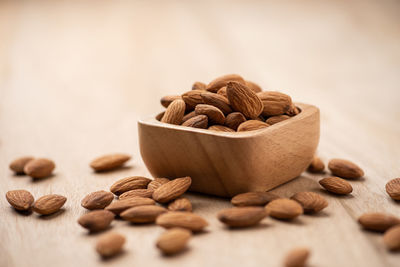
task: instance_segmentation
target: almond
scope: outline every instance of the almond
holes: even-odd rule
[[[217,107],[205,104],[199,104],[195,107],[195,111],[196,115],[205,115],[208,117],[208,121],[211,123],[216,124],[224,124],[225,120],[225,117],[222,111],[219,109]]]
[[[226,116],[225,122],[225,126],[226,126],[236,131],[238,127],[241,123],[245,122],[246,120],[245,116],[242,113],[238,112],[232,112]]]
[[[171,181],[162,185],[155,190],[153,194],[153,199],[158,202],[161,203],[166,203],[171,201],[177,198],[187,191],[191,184],[191,178],[189,177],[181,177],[183,178],[178,178]]]
[[[172,212],[165,213],[158,216],[156,220],[156,224],[166,228],[180,227],[185,228],[194,232],[198,232],[203,230],[207,225],[208,227],[208,222],[198,215],[188,212],[170,211]]]
[[[272,193],[268,192],[248,192],[246,193],[238,194],[231,199],[231,203],[236,206],[263,206],[273,200],[280,198],[280,197]]]
[[[133,177],[128,177],[121,179],[116,182],[110,187],[110,191],[115,194],[119,195],[127,191],[133,190],[136,189],[143,189],[147,188],[147,186],[151,181],[150,179],[145,177],[139,176],[131,176]]]
[[[186,246],[192,235],[192,234],[189,230],[181,228],[173,228],[164,232],[158,239],[156,243],[156,247],[160,249],[164,254],[169,255],[175,254],[180,252],[184,250]]]
[[[244,85],[236,82],[228,82],[227,87],[227,96],[233,110],[236,111],[241,112],[245,117],[253,119],[257,118],[261,113],[263,109],[263,104],[258,96],[254,92]]]
[[[157,217],[161,214],[166,212],[168,211],[164,207],[152,205],[147,205],[143,206],[139,206],[130,208],[122,212],[120,215],[123,219],[134,223],[154,223]]]
[[[201,82],[195,82],[192,86],[192,90],[206,90],[206,84]]]
[[[311,173],[320,173],[324,172],[325,166],[325,165],[321,159],[319,157],[315,156],[314,157],[307,170]]]
[[[162,117],[161,122],[172,124],[179,125],[181,124],[185,113],[186,105],[184,101],[180,99],[177,99],[172,102],[168,107],[165,112],[164,116]]]
[[[391,250],[396,251],[400,250],[400,225],[396,225],[398,226],[395,226],[386,231],[383,237],[383,241],[387,249]]]
[[[365,229],[374,231],[383,232],[395,225],[396,225],[400,224],[400,219],[397,217],[390,214],[388,214],[377,212],[373,212],[371,213],[365,213],[359,217],[358,221]]]
[[[262,115],[265,116],[271,116],[282,115],[289,111],[290,108],[292,104],[292,100],[291,100],[290,96],[287,95],[279,92],[271,91],[266,91],[258,93],[257,92],[257,96],[261,99],[263,106]]]
[[[235,207],[220,211],[217,216],[220,221],[225,224],[231,227],[248,227],[253,226],[257,224],[264,218],[268,215],[266,211],[263,207]]]
[[[221,95],[227,98],[227,94],[226,91],[227,87],[225,86],[221,88],[217,91],[217,94]]]
[[[48,159],[43,158],[39,158],[37,159],[33,159],[27,162],[27,163],[24,167],[24,173],[25,173],[33,178],[45,178],[50,176],[55,167],[55,166],[54,162]]]
[[[99,191],[93,192],[84,197],[81,202],[81,206],[89,210],[99,209],[103,209],[107,206],[113,201],[114,197],[114,196],[111,192],[103,191],[105,190],[101,190]]]
[[[109,232],[100,236],[96,244],[96,250],[99,254],[101,256],[105,258],[109,258],[114,256],[120,253],[126,241],[125,237],[122,235],[118,233],[114,232]]]
[[[323,187],[328,191],[335,194],[343,195],[350,194],[353,190],[352,186],[346,180],[336,177],[329,177],[327,178],[321,179],[319,182],[322,187]]]
[[[83,215],[78,219],[78,223],[83,227],[87,229],[92,232],[102,231],[103,230],[107,229],[113,220],[115,216],[112,212],[105,210],[97,210],[89,212]]]
[[[10,163],[9,168],[17,174],[24,174],[24,168],[26,164],[30,161],[34,159],[35,158],[28,156],[24,156],[26,157],[21,157],[16,159]]]
[[[285,198],[281,198],[272,201],[265,206],[267,207],[265,207],[267,211],[270,216],[279,219],[293,219],[297,217],[302,214],[303,214],[303,209],[301,205],[297,202],[293,200]]]
[[[204,103],[210,105],[214,106],[223,112],[225,115],[231,113],[232,111],[231,106],[230,108],[229,102],[227,98],[219,94],[207,92],[205,92],[201,94],[201,98],[202,97]]]
[[[204,91],[205,90],[192,90],[182,94],[182,98],[186,104],[186,109],[189,110],[194,110],[195,106],[199,104],[202,104],[203,102],[201,95]]]
[[[138,197],[151,198],[154,191],[154,190],[145,188],[147,189],[136,189],[124,192],[124,193],[119,196],[119,199],[122,200],[128,198],[134,197]]]
[[[386,184],[386,191],[392,199],[396,200],[400,200],[400,178],[396,178],[391,180]]]
[[[302,205],[305,214],[306,213],[316,213],[320,211],[328,206],[328,202],[320,195],[316,193],[312,192],[298,192],[290,198],[298,202]]]
[[[240,124],[237,129],[238,132],[246,131],[250,131],[257,130],[269,127],[270,125],[264,122],[257,120],[249,120]]]
[[[265,121],[265,122],[271,125],[275,124],[288,119],[291,118],[287,115],[278,115],[270,117]]]
[[[114,154],[109,154],[101,156],[95,159],[90,163],[90,167],[96,171],[100,172],[101,171],[106,171],[114,169],[121,167],[124,163],[131,159],[131,156],[126,154],[116,153]]]
[[[155,116],[157,117],[155,117],[157,121],[161,121],[161,120],[165,113],[165,112],[166,111],[162,112],[157,115]]]
[[[258,93],[262,91],[262,88],[257,84],[251,81],[247,81],[246,79],[245,84],[246,86],[253,91],[253,92]]]
[[[192,111],[186,114],[185,115],[182,120],[182,124],[188,120],[196,116],[196,115],[195,111]]]
[[[170,181],[169,179],[165,178],[155,178],[148,184],[147,188],[153,190],[153,191],[155,190],[162,185]]]
[[[162,106],[166,108],[168,108],[168,107],[173,101],[178,99],[182,99],[181,96],[177,95],[170,95],[162,97],[160,101]]]
[[[208,117],[205,115],[197,115],[189,119],[183,123],[182,122],[182,126],[198,128],[206,129],[208,125]]]
[[[192,205],[189,199],[182,197],[176,199],[168,205],[168,210],[175,211],[184,211],[191,212],[192,210]]]
[[[130,197],[132,198],[128,198],[121,200],[116,201],[112,203],[105,208],[105,210],[113,212],[114,214],[118,215],[122,212],[130,208],[138,206],[151,205],[155,205],[155,201],[149,198],[137,197]]]
[[[236,82],[239,84],[245,85],[245,83],[244,79],[240,76],[236,74],[229,74],[227,75],[221,76],[217,78],[212,81],[207,85],[206,90],[214,93],[218,91],[221,88],[225,86],[227,86],[228,82]]]
[[[210,130],[222,132],[235,132],[234,130],[228,127],[221,125],[213,125],[209,127],[208,130]]]
[[[17,210],[21,211],[25,211],[30,209],[34,201],[34,198],[31,193],[26,190],[11,190],[13,191],[8,191],[6,194],[6,198],[10,205]]]
[[[338,176],[343,178],[352,179],[360,178],[360,177],[364,176],[364,171],[358,166],[352,162],[342,159],[333,159],[329,161],[328,167],[332,173],[333,175]]]
[[[307,248],[296,248],[292,250],[286,255],[284,262],[284,266],[287,267],[302,267],[306,266],[306,263],[310,255],[310,250]]]
[[[37,199],[33,206],[33,211],[42,215],[47,215],[52,214],[60,210],[61,208],[65,203],[67,199],[66,197],[60,195],[54,194],[49,194],[51,195],[46,195],[41,197]]]
[[[289,109],[286,113],[286,114],[290,116],[294,116],[300,113],[302,111],[292,103]]]

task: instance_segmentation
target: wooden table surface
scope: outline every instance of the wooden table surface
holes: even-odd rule
[[[400,6],[398,1],[159,1],[0,1],[0,182],[0,266],[279,266],[286,252],[296,246],[308,246],[313,251],[309,266],[400,266],[400,253],[388,253],[383,246],[380,234],[362,231],[356,220],[363,212],[382,211],[400,215],[400,206],[386,195],[384,187],[387,180],[400,176]],[[115,180],[131,175],[149,175],[140,157],[138,148],[137,123],[138,118],[161,111],[160,96],[188,91],[194,81],[208,81],[225,73],[237,73],[269,90],[280,90],[291,95],[294,100],[317,105],[321,110],[321,138],[318,153],[325,161],[334,157],[350,159],[362,166],[366,174],[364,179],[352,182],[354,189],[352,196],[338,198],[321,191],[317,181],[326,175],[306,174],[272,191],[287,197],[298,191],[309,190],[324,194],[330,205],[318,216],[302,216],[294,222],[284,222],[266,218],[259,227],[242,230],[228,230],[216,218],[216,212],[231,205],[227,200],[189,193],[195,212],[204,216],[211,223],[206,233],[197,235],[191,240],[189,250],[175,257],[165,258],[153,246],[162,229],[154,225],[132,226],[122,221],[114,221],[113,229],[127,236],[126,253],[109,261],[102,261],[93,248],[98,235],[89,235],[75,222],[84,211],[79,202],[89,192],[108,188]],[[68,199],[64,211],[48,217],[22,216],[11,209],[4,196],[7,190],[27,189],[37,197],[50,193],[65,195]],[[52,158],[57,166],[53,177],[35,182],[25,176],[14,176],[8,168],[10,161],[21,155]],[[103,174],[93,173],[87,164],[96,156],[111,152],[125,152],[134,155],[127,168]]]

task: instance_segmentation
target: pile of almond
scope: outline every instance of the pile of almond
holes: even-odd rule
[[[171,95],[161,98],[161,104],[167,109],[155,118],[161,122],[190,127],[206,129],[217,131],[229,132],[258,130],[280,122],[298,114],[301,111],[293,103],[291,97],[283,93],[272,91],[262,91],[261,87],[253,82],[244,80],[241,76],[234,74],[219,77],[212,81],[207,85],[198,81],[194,83],[191,90],[181,95]]]

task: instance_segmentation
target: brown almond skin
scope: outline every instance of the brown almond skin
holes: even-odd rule
[[[98,157],[95,159],[90,163],[90,167],[95,171],[99,172],[112,170],[120,167],[126,162],[131,159],[131,156],[126,154],[119,153],[115,153],[113,154],[109,154]]]
[[[42,215],[47,215],[52,214],[60,210],[61,208],[65,203],[67,199],[66,197],[60,195],[54,194],[49,194],[51,195],[47,195],[43,196],[36,200],[36,201],[33,205],[33,211]]]
[[[192,111],[184,115],[183,119],[182,120],[182,124],[186,122],[188,120],[196,116],[196,115],[195,111]]]
[[[296,107],[294,103],[292,103],[289,109],[286,113],[287,115],[291,117],[297,115],[301,112],[300,108]]]
[[[99,237],[96,244],[96,250],[101,257],[105,258],[109,258],[115,256],[121,252],[126,241],[125,237],[122,235],[118,233],[114,232],[108,232],[110,233],[106,233]]]
[[[24,172],[24,168],[26,164],[30,161],[34,159],[33,157],[29,156],[24,156],[26,157],[21,157],[14,160],[10,163],[9,168],[14,172],[17,174],[25,174]]]
[[[302,267],[306,266],[307,261],[310,255],[310,250],[307,248],[296,248],[292,250],[286,255],[286,256],[284,260],[284,266],[287,267]]]
[[[147,188],[153,190],[153,191],[155,190],[162,185],[170,181],[169,179],[165,178],[155,178],[148,184]]]
[[[83,227],[87,229],[92,232],[96,232],[101,231],[107,229],[113,220],[115,216],[112,212],[105,210],[97,210],[89,212],[83,215],[78,219],[78,223]]]
[[[189,199],[182,197],[176,199],[168,205],[168,210],[173,211],[181,211],[192,212],[192,205]]]
[[[231,203],[235,206],[263,206],[272,201],[273,200],[280,198],[280,197],[275,194],[268,192],[246,192],[248,193],[243,193],[235,196],[231,199]]]
[[[161,120],[161,122],[166,123],[172,124],[179,125],[181,124],[185,113],[186,107],[186,106],[185,102],[181,99],[176,99],[170,104],[166,110],[164,115]]]
[[[221,88],[217,91],[217,94],[221,95],[227,98],[227,94],[226,91],[227,87],[225,86]]]
[[[226,116],[225,122],[225,126],[226,126],[236,131],[239,125],[246,121],[246,119],[244,115],[242,113],[238,112],[232,112]]]
[[[39,159],[34,159],[29,161],[24,167],[24,173],[25,173],[33,178],[37,179],[49,177],[52,173],[55,167],[55,163],[52,160],[44,158],[37,158]]]
[[[30,192],[26,190],[11,190],[13,191],[8,191],[6,194],[6,198],[10,205],[15,209],[21,211],[26,211],[30,209],[34,201],[34,198]]]
[[[350,183],[345,180],[338,177],[329,177],[322,179],[319,181],[320,185],[328,191],[335,194],[342,195],[350,194],[353,190],[353,189]]]
[[[288,119],[291,117],[287,115],[278,115],[270,117],[264,121],[270,125],[272,125]]]
[[[133,190],[136,189],[145,189],[151,181],[151,179],[145,177],[139,176],[130,176],[132,177],[127,177],[119,180],[113,184],[110,188],[110,191],[116,195],[119,195],[127,191]]]
[[[151,205],[146,205],[144,206],[139,206],[130,208],[122,212],[120,215],[122,219],[135,223],[154,223],[157,217],[161,214],[167,212],[167,209],[163,207],[159,206]]]
[[[238,126],[237,130],[238,132],[249,131],[257,130],[269,127],[270,125],[264,122],[257,120],[247,120]]]
[[[391,198],[395,200],[400,200],[400,178],[396,178],[391,180],[386,184],[385,189],[386,187],[386,191]]]
[[[195,82],[192,86],[192,90],[206,90],[206,84],[201,82]]]
[[[204,103],[202,98],[201,95],[204,91],[205,90],[192,90],[182,94],[182,98],[184,101],[186,105],[186,110],[188,111],[195,110],[193,109],[197,106],[196,105]]]
[[[303,209],[301,205],[297,202],[293,200],[285,198],[281,198],[272,201],[266,205],[266,209],[269,215],[274,218],[278,219],[282,219],[286,220],[293,219],[297,217],[302,214],[303,214]]]
[[[290,96],[287,95],[279,92],[271,91],[266,91],[258,93],[257,92],[257,96],[261,99],[263,106],[262,115],[265,116],[271,116],[282,115],[286,113],[290,108],[292,104],[292,100],[291,100]]]
[[[232,108],[230,107],[229,102],[227,98],[219,94],[207,92],[205,92],[201,94],[201,98],[202,97],[204,103],[210,105],[214,106],[220,110],[226,115],[232,112]]]
[[[131,197],[125,199],[116,201],[112,203],[105,208],[105,210],[110,211],[117,215],[130,208],[139,206],[150,205],[155,205],[155,201],[149,198],[137,197]]]
[[[216,107],[211,105],[203,104],[199,104],[195,107],[195,111],[196,115],[205,115],[208,117],[208,121],[213,124],[224,124],[225,120],[225,117],[222,111]]]
[[[182,99],[181,96],[177,95],[169,95],[162,97],[160,101],[161,105],[166,108],[168,108],[168,107],[173,101],[178,99]]]
[[[158,239],[156,243],[156,247],[162,251],[165,255],[171,255],[176,254],[182,251],[186,248],[187,244],[190,239],[192,235],[191,231],[188,230],[183,228],[173,228],[164,232]]]
[[[253,91],[253,92],[258,93],[262,91],[262,88],[257,84],[251,81],[246,80],[245,83],[247,87]]]
[[[235,132],[234,130],[228,127],[221,125],[213,125],[209,127],[208,130],[211,130],[221,132]]]
[[[233,110],[236,111],[241,112],[244,116],[248,118],[253,119],[257,118],[261,113],[263,109],[263,104],[258,96],[251,90],[246,86],[236,82],[228,82],[227,87],[227,96],[230,104]]]
[[[177,178],[159,187],[154,191],[153,196],[152,196],[154,200],[160,203],[166,203],[171,201],[179,197],[186,192],[189,188],[191,184],[191,178],[189,177],[184,177],[180,178]]]
[[[343,178],[350,179],[356,179],[361,177],[364,176],[364,171],[358,166],[352,162],[342,159],[333,159],[329,161],[328,166],[329,170],[331,171],[333,175]]]
[[[260,223],[260,221],[268,215],[266,211],[263,207],[235,207],[220,211],[217,216],[220,221],[230,227],[248,227],[256,225]]]
[[[227,86],[228,82],[232,82],[230,81],[236,82],[240,84],[245,85],[246,83],[244,79],[239,75],[235,74],[227,74],[229,75],[224,75],[217,78],[212,81],[207,85],[206,90],[211,92],[215,93],[221,88],[225,86]]]
[[[205,115],[197,115],[189,119],[183,123],[182,122],[182,126],[198,128],[205,129],[208,127],[208,117]]]
[[[323,173],[325,168],[325,164],[323,162],[319,157],[315,156],[314,157],[312,161],[308,167],[307,171],[311,173]]]
[[[370,230],[372,231],[383,232],[392,227],[396,225],[400,224],[400,218],[397,217],[390,214],[383,213],[377,212],[373,212],[371,213],[365,213],[359,217],[358,222],[362,225],[364,229]]]
[[[400,249],[400,225],[397,225],[392,227],[386,231],[383,237],[383,241],[387,249],[393,251],[399,251]]]
[[[154,190],[145,188],[147,189],[136,189],[128,191],[125,192],[117,198],[121,200],[133,197],[138,197],[151,198],[154,191]]]
[[[156,117],[155,117],[157,121],[161,121],[161,120],[165,113],[165,112],[166,111],[162,112],[156,115]]]
[[[101,190],[99,191],[93,192],[84,197],[81,202],[81,206],[89,210],[102,209],[103,209],[107,206],[113,201],[114,197],[114,196],[111,192],[103,191],[105,190]]]
[[[159,215],[156,220],[156,224],[168,229],[170,228],[179,227],[187,229],[196,232],[202,231],[207,225],[208,227],[208,222],[204,219],[198,215],[188,212],[184,212],[172,211]]]
[[[290,198],[298,202],[302,205],[305,214],[306,213],[315,213],[319,212],[328,206],[328,203],[325,198],[318,194],[313,192],[299,192],[294,195]]]

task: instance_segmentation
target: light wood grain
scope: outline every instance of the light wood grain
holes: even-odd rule
[[[356,220],[363,212],[384,211],[400,215],[400,206],[386,195],[384,185],[390,179],[400,176],[400,87],[400,34],[399,3],[394,1],[159,1],[0,1],[0,184],[0,212],[0,266],[212,266],[279,266],[286,252],[296,246],[308,246],[312,249],[311,266],[398,266],[400,254],[386,252],[382,244],[381,235],[360,230]],[[329,158],[338,157],[353,160],[367,173],[364,180],[351,182],[354,189],[353,196],[338,198],[321,192],[317,181],[324,176],[305,173],[299,178],[278,188],[274,192],[287,197],[301,190],[320,192],[328,199],[329,205],[321,216],[302,216],[292,224],[266,218],[260,227],[239,231],[228,230],[215,218],[217,211],[231,206],[227,200],[189,194],[195,212],[205,217],[210,223],[207,233],[194,236],[187,252],[176,257],[163,258],[155,248],[155,241],[163,229],[156,226],[132,226],[122,221],[114,221],[113,229],[127,236],[126,251],[122,256],[103,263],[93,248],[98,235],[89,235],[75,222],[84,211],[79,202],[87,193],[107,188],[118,179],[130,175],[149,175],[139,155],[136,120],[162,110],[159,102],[160,96],[188,91],[194,81],[209,81],[225,73],[238,73],[247,79],[257,82],[265,89],[280,90],[292,96],[292,100],[317,105],[321,111],[321,135],[319,154],[326,162]],[[30,190],[36,198],[51,193],[65,195],[68,199],[63,212],[51,217],[22,216],[11,209],[4,197],[6,191],[20,188]],[[7,166],[15,158],[22,155],[52,158],[57,164],[54,177],[35,182],[25,176],[13,176]],[[93,173],[88,164],[97,155],[122,151],[134,155],[127,168],[104,174]]]

